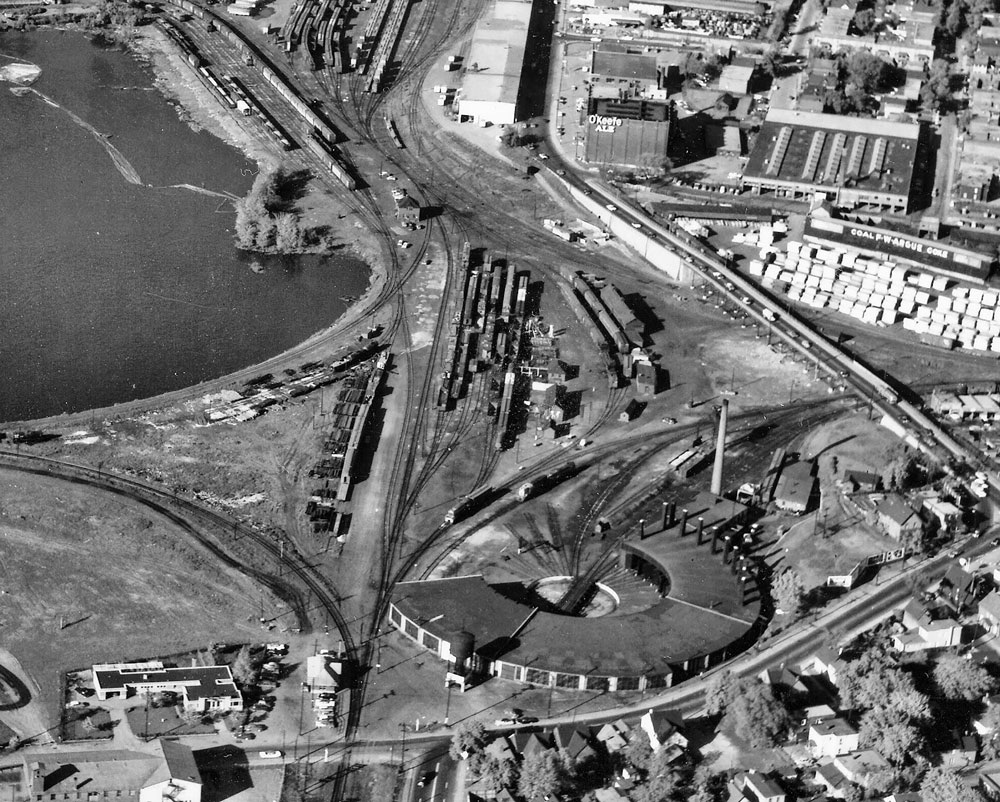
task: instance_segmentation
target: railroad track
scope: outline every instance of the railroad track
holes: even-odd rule
[[[355,653],[354,639],[339,607],[340,594],[329,582],[318,574],[294,547],[286,548],[270,533],[264,532],[193,500],[146,482],[63,460],[0,450],[0,468],[54,478],[106,491],[129,499],[163,515],[223,563],[267,587],[293,608],[299,628],[306,632],[310,631],[309,604],[313,597],[335,625],[348,653]],[[289,581],[236,559],[227,552],[221,535],[252,542],[299,581],[307,591],[305,595]],[[355,704],[357,691],[353,690],[346,731],[353,732],[361,704]],[[206,535],[206,529],[216,531],[216,537]]]

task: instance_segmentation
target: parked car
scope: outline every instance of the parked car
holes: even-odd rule
[[[262,759],[280,759],[284,754],[279,750],[265,750],[259,752],[259,757]]]

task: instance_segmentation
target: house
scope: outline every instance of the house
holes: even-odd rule
[[[833,763],[848,781],[866,788],[872,783],[873,775],[890,768],[889,762],[881,755],[873,750],[863,750],[852,754],[835,757]]]
[[[134,694],[149,694],[167,691],[176,693],[182,696],[185,711],[211,711],[242,710],[244,701],[236,686],[229,666],[197,666],[177,668],[166,668],[159,660],[138,663],[106,664],[95,664],[92,671],[97,700],[103,701],[113,698],[125,698]]]
[[[878,525],[889,536],[899,541],[921,533],[923,528],[923,523],[919,516],[899,494],[892,493],[888,495],[876,505],[875,511]]]
[[[640,718],[640,727],[645,733],[649,739],[651,748],[655,752],[666,746],[677,746],[684,750],[688,744],[688,740],[681,731],[684,723],[682,714],[677,711],[656,711],[650,710]]]
[[[548,382],[558,385],[562,385],[566,383],[566,370],[564,364],[557,359],[553,359],[548,362],[547,368],[548,378]]]
[[[979,579],[965,571],[960,565],[954,564],[949,567],[940,583],[939,592],[960,612],[969,604],[974,601],[978,593]]]
[[[126,798],[146,802],[201,802],[202,782],[191,748],[174,741],[159,740],[143,745],[142,751],[119,749],[88,750],[68,752],[25,753],[21,759],[23,797],[36,802],[44,800]]]
[[[603,744],[607,751],[612,754],[622,750],[627,746],[631,732],[631,727],[620,719],[614,722],[603,725],[598,731],[595,737],[597,741]]]
[[[944,502],[937,498],[932,498],[923,500],[923,508],[928,514],[933,516],[939,521],[942,532],[951,532],[957,529],[961,525],[962,511],[958,506],[950,502]]]
[[[883,802],[923,802],[923,798],[919,793],[913,792],[908,792],[904,793],[892,794],[883,798]]]
[[[829,647],[823,647],[812,654],[799,664],[799,674],[813,676],[820,675],[825,676],[836,688],[838,671],[846,665],[846,661],[841,658],[839,652]]]
[[[994,634],[1000,632],[1000,594],[995,589],[979,602],[978,612],[979,614],[979,622],[990,632]]]
[[[595,750],[590,746],[588,733],[572,725],[560,725],[554,729],[553,734],[556,748],[567,753],[573,761],[582,761],[596,754]]]
[[[781,786],[774,781],[754,771],[737,774],[730,782],[730,802],[785,802],[787,797]]]
[[[903,610],[903,625],[905,632],[893,636],[893,647],[902,652],[913,652],[929,649],[945,648],[963,643],[965,627],[954,618],[954,611],[947,604],[925,605],[917,600],[911,600]]]
[[[782,510],[799,514],[806,512],[811,504],[816,487],[816,479],[813,474],[814,464],[810,461],[799,461],[787,466],[781,471],[774,494],[774,500],[777,507]]]
[[[881,476],[877,474],[869,472],[854,470],[845,471],[844,478],[845,484],[850,488],[850,492],[857,492],[866,493],[875,492],[879,490],[881,486]]]
[[[422,213],[421,205],[415,199],[408,195],[396,200],[396,215],[400,223],[407,225],[415,225],[420,222]]]
[[[845,790],[850,782],[840,769],[832,762],[821,765],[817,768],[814,777],[815,784],[821,786],[826,794],[832,797],[843,799],[845,795]]]
[[[616,787],[598,789],[594,792],[594,796],[597,802],[628,802],[628,796],[623,793]]]
[[[162,755],[162,759],[153,774],[139,791],[139,802],[201,802],[202,780],[191,748],[175,741],[160,740],[159,745]]]
[[[859,732],[845,720],[839,717],[828,719],[821,719],[809,723],[808,738],[810,747],[816,757],[835,757],[856,751],[859,747]]]

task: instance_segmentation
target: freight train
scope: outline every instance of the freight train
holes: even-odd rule
[[[318,132],[320,139],[305,140],[310,150],[322,159],[331,173],[346,187],[351,190],[357,189],[357,182],[345,166],[343,158],[334,145],[343,138],[335,127],[307,104],[284,76],[278,72],[267,56],[240,31],[219,15],[188,0],[167,0],[168,4],[180,9],[198,19],[212,21],[222,35],[232,42],[243,58],[251,58],[263,77],[295,111],[303,122],[307,124],[314,133]]]

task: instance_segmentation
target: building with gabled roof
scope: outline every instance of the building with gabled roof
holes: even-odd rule
[[[796,513],[803,513],[807,511],[813,499],[817,484],[817,480],[813,473],[814,465],[811,461],[798,461],[783,468],[777,482],[774,495],[775,504],[779,509]]]
[[[786,794],[779,784],[773,780],[755,771],[751,771],[736,774],[730,782],[730,791],[729,802],[784,802],[787,798]]]
[[[859,732],[844,719],[839,717],[810,721],[808,733],[808,740],[814,755],[818,757],[834,757],[856,751],[859,747]]]
[[[876,505],[875,511],[879,527],[890,537],[899,540],[921,532],[923,528],[923,523],[918,513],[897,493],[891,493]]]
[[[1000,632],[1000,592],[993,590],[979,602],[978,613],[980,623],[989,631],[993,633]]]
[[[179,742],[161,739],[144,745],[141,750],[109,749],[91,749],[76,751],[25,752],[22,756],[22,788],[26,798],[34,802],[69,799],[131,799],[140,802],[200,802],[203,782],[191,749]]]
[[[954,610],[947,605],[941,604],[926,606],[914,598],[903,608],[903,625],[907,631],[893,636],[893,647],[902,652],[914,652],[927,649],[946,648],[961,644],[965,639],[965,628],[954,616]]]
[[[657,752],[666,745],[677,745],[683,749],[687,747],[689,741],[682,731],[684,720],[682,713],[674,710],[656,711],[651,709],[640,718],[640,727],[648,737],[652,751]]]

